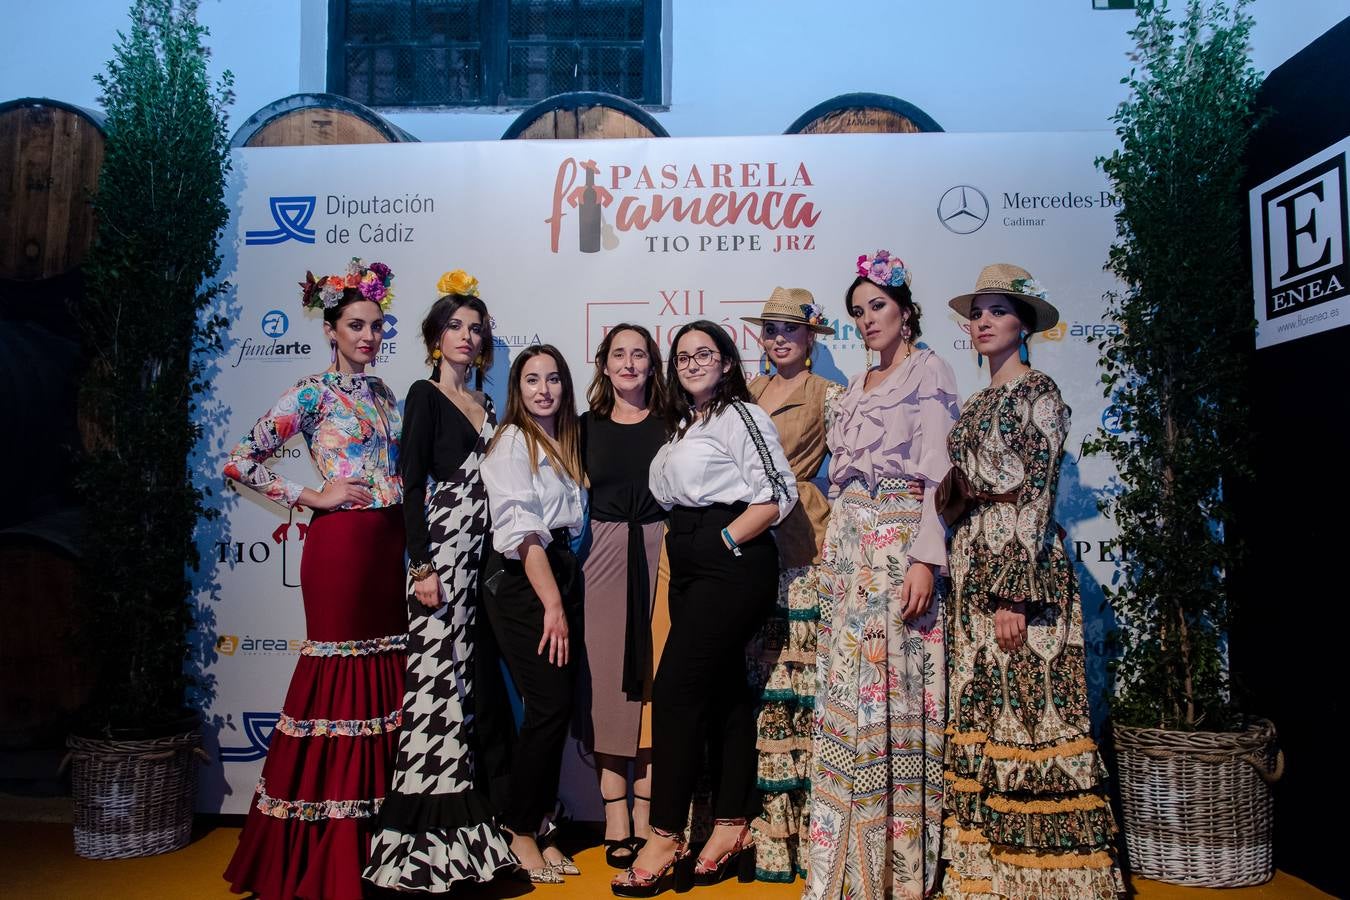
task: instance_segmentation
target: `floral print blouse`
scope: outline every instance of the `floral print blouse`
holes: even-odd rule
[[[314,464],[325,481],[354,476],[366,482],[374,498],[369,508],[388,507],[402,503],[402,485],[398,470],[398,445],[401,423],[396,397],[380,378],[363,374],[322,373],[304,377],[288,390],[234,447],[224,467],[225,476],[251,488],[283,506],[296,507],[304,486],[273,472],[265,462],[295,434],[304,434]]]
[[[962,555],[957,579],[977,605],[992,605],[994,599],[1062,607],[1071,602],[1059,571],[1065,564],[1053,512],[1061,459],[1071,414],[1052,378],[1034,369],[1000,387],[984,389],[968,399],[947,440],[952,462],[963,469],[975,491],[1016,494],[1016,502],[978,504],[958,527],[952,550],[954,566]]]

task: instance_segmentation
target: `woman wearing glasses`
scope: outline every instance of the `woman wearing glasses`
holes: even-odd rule
[[[717,324],[703,319],[686,325],[676,334],[669,370],[671,439],[657,454],[649,471],[652,494],[671,514],[666,546],[670,567],[669,602],[671,625],[653,689],[653,765],[651,837],[631,866],[611,884],[617,896],[644,897],[693,882],[712,884],[737,870],[746,881],[754,878],[753,852],[748,845],[748,818],[755,813],[755,701],[745,677],[745,645],[774,607],[778,577],[778,551],[768,529],[783,519],[797,503],[796,484],[769,415],[751,401],[735,344]],[[690,859],[683,835],[704,748],[711,759],[714,828],[696,864]]]

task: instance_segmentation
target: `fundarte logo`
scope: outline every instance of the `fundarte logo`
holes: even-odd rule
[[[814,235],[807,231],[818,223],[820,212],[808,195],[813,183],[805,163],[751,162],[670,163],[646,166],[610,165],[568,157],[561,162],[557,172],[550,216],[544,222],[550,226],[550,249],[556,254],[565,243],[564,233],[575,227],[578,251],[585,253],[612,250],[634,237],[645,252],[683,252],[808,251],[814,249]]]

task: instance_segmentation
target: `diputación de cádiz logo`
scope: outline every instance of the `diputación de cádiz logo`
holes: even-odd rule
[[[275,196],[269,198],[269,206],[276,228],[246,231],[246,245],[275,245],[291,240],[309,244],[315,243],[316,231],[308,227],[317,205],[317,196]]]
[[[245,711],[241,713],[241,723],[239,727],[246,743],[242,745],[227,746],[224,742],[224,734],[219,749],[219,757],[222,763],[238,763],[259,761],[265,758],[272,735],[280,718],[280,712]]]

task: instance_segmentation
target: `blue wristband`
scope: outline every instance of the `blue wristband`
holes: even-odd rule
[[[742,556],[742,552],[739,546],[731,536],[727,528],[722,528],[721,535],[724,541],[734,555],[738,557]]]

